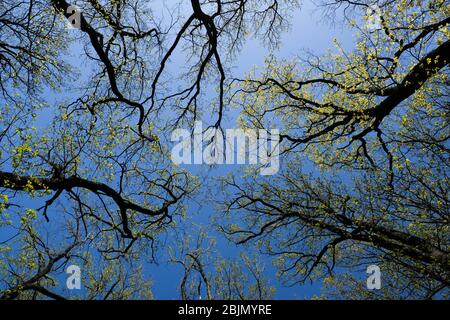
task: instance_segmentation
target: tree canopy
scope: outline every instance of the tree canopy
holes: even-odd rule
[[[282,284],[301,285],[308,281],[323,281],[322,297],[357,298],[448,298],[450,282],[450,179],[449,118],[450,6],[447,0],[350,1],[336,0],[317,4],[324,17],[349,28],[355,35],[354,47],[349,50],[336,40],[325,55],[301,52],[290,59],[277,58],[275,49],[282,44],[282,38],[300,5],[297,0],[197,0],[157,3],[138,0],[3,0],[0,4],[0,299],[153,299],[152,280],[144,274],[145,265],[157,262],[160,251],[171,256],[164,262],[181,267],[179,295],[182,299],[271,299],[275,294],[260,257],[273,259]],[[247,166],[219,179],[172,164],[170,157],[170,133],[179,126],[192,127],[198,119],[221,131],[236,109],[240,113],[236,122],[241,129],[280,130],[281,171],[273,176],[260,176],[255,166]],[[242,79],[234,74],[234,60],[248,40],[256,39],[272,52],[264,65],[250,69]],[[189,227],[195,197],[210,190],[210,182],[215,190],[207,202],[216,206],[209,227]],[[379,265],[384,275],[382,290],[368,291],[354,272],[371,264]],[[65,269],[72,264],[82,266],[84,290],[75,295],[58,285],[65,280]],[[250,252],[233,259],[223,257],[213,238],[222,237]]]

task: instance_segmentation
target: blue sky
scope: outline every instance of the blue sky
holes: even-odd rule
[[[291,59],[304,54],[306,50],[311,51],[318,55],[322,54],[332,47],[333,39],[337,38],[345,48],[351,48],[354,40],[352,36],[344,26],[334,25],[324,17],[323,13],[309,1],[305,1],[300,9],[293,13],[291,30],[282,35],[279,47],[272,52],[257,40],[249,40],[238,54],[232,66],[235,77],[242,77],[255,66],[263,66],[265,59],[270,52],[279,58]],[[191,230],[195,231],[198,225],[204,226],[210,232],[210,236],[217,239],[217,245],[216,250],[220,256],[232,258],[237,256],[241,250],[247,251],[247,247],[238,247],[226,240],[211,227],[211,220],[215,212],[214,204],[208,201],[211,191],[208,185],[204,185],[189,203],[187,224],[191,226]],[[160,265],[146,264],[145,273],[153,280],[153,292],[156,299],[176,299],[180,297],[178,288],[181,280],[182,272],[181,268],[175,265],[164,263],[167,257],[164,253],[165,248],[161,248],[159,256]],[[272,285],[276,287],[276,299],[298,299],[307,298],[320,293],[320,283],[308,284],[302,286],[288,287],[282,286],[275,276],[276,271],[268,257],[261,257],[266,266],[266,275]],[[213,182],[217,177],[240,169],[239,166],[220,167],[212,169],[204,165],[193,165],[184,167],[190,172]],[[81,48],[73,48],[70,63],[78,67],[82,78],[90,72],[82,72],[87,68]],[[44,93],[50,105],[56,101],[66,98],[70,99],[71,94],[62,93],[58,94],[49,91]],[[223,125],[226,129],[236,127],[234,120],[235,112],[226,109],[228,118]],[[38,127],[46,127],[51,119],[51,113],[45,113],[38,118]],[[176,57],[167,70],[172,71],[177,68]],[[37,208],[43,204],[30,201],[27,206]],[[220,192],[214,195],[220,200]],[[1,234],[3,239],[9,235]]]
[[[354,39],[348,30],[344,26],[337,24],[333,25],[329,20],[325,19],[323,13],[309,1],[305,1],[300,9],[295,11],[292,15],[292,26],[291,30],[282,35],[279,47],[273,51],[263,46],[260,41],[252,39],[246,43],[236,57],[233,71],[235,77],[242,77],[254,67],[263,66],[265,58],[271,53],[278,58],[293,59],[300,56],[308,51],[318,55],[323,54],[333,47],[333,39],[335,38],[346,48],[352,48]],[[199,193],[190,204],[188,215],[188,221],[195,225],[202,225],[212,232],[210,236],[217,238],[217,250],[222,257],[236,257],[241,250],[252,250],[245,247],[239,247],[228,241],[210,227],[212,214],[215,210],[214,206],[207,201],[210,190],[204,186]],[[179,297],[178,289],[181,278],[182,267],[162,263],[160,266],[148,265],[147,270],[152,276],[155,297],[161,299],[175,299]],[[262,260],[266,266],[266,276],[276,289],[275,299],[304,299],[320,293],[321,283],[306,284],[302,286],[285,287],[276,279],[276,270],[272,265],[270,258],[262,256]],[[212,180],[227,173],[239,170],[239,166],[220,167],[212,169],[205,165],[186,165],[185,168],[191,173],[202,176],[208,175]],[[233,117],[234,110],[227,110],[227,120],[224,124],[225,128],[236,128]],[[178,61],[172,61],[172,68]],[[215,194],[215,197],[220,197],[220,194]]]

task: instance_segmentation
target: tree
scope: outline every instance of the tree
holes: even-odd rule
[[[4,299],[54,299],[71,298],[106,299],[151,298],[151,280],[142,272],[144,263],[156,261],[163,239],[183,234],[191,198],[205,183],[171,163],[166,139],[177,125],[192,125],[196,119],[208,118],[208,125],[221,129],[229,101],[241,109],[240,125],[254,129],[280,129],[283,170],[275,177],[257,177],[253,172],[225,179],[220,191],[229,193],[218,221],[227,237],[239,244],[253,244],[275,258],[281,276],[289,285],[323,278],[326,294],[352,298],[424,298],[447,297],[450,279],[449,240],[449,73],[449,8],[446,0],[412,1],[337,1],[323,4],[329,17],[344,16],[344,20],[359,35],[354,50],[349,53],[337,43],[335,53],[322,56],[306,55],[301,59],[287,62],[270,56],[261,72],[250,73],[246,79],[232,79],[232,59],[251,35],[275,47],[292,11],[299,3],[294,0],[189,1],[161,7],[138,0],[22,0],[0,2],[0,162],[0,297]],[[269,298],[274,296],[256,256],[244,256],[236,261],[222,259],[212,262],[210,243],[200,231],[197,243],[182,241],[171,259],[185,270],[179,287],[182,298],[194,298],[201,293],[207,298]],[[378,264],[383,274],[383,290],[368,293],[356,275],[369,264]],[[77,295],[58,287],[71,263],[82,267],[85,291]],[[340,266],[351,272],[346,274],[338,272]]]
[[[275,288],[271,286],[264,274],[264,265],[258,257],[241,253],[239,257],[231,258],[221,258],[221,255],[217,252],[215,239],[210,236],[202,229],[189,233],[196,234],[195,238],[186,234],[179,240],[179,244],[176,248],[171,248],[171,262],[180,265],[183,270],[183,274],[180,284],[180,295],[183,300],[213,299],[226,300],[268,300],[274,297]]]
[[[336,42],[337,53],[320,57],[312,55],[298,61],[280,61],[272,56],[262,71],[249,74],[248,78],[234,80],[237,87],[235,102],[242,108],[241,126],[264,129],[280,126],[284,169],[277,178],[263,179],[250,174],[244,181],[232,177],[224,182],[233,189],[224,207],[229,215],[241,213],[239,220],[223,228],[224,232],[237,243],[257,242],[270,255],[276,256],[281,274],[288,283],[301,283],[309,279],[322,278],[327,284],[335,283],[338,288],[355,289],[343,295],[347,297],[433,298],[448,294],[450,281],[449,204],[449,108],[448,97],[450,44],[449,39],[449,11],[447,1],[376,1],[379,12],[379,24],[375,27],[360,18],[373,7],[371,2],[337,1],[325,5],[332,10],[344,9],[345,21],[360,34],[354,50],[348,53]],[[352,273],[345,277],[348,281],[342,283],[336,274],[336,266],[359,270],[371,264],[378,264],[387,280],[381,293],[360,290],[361,284],[350,280]]]
[[[252,30],[272,44],[286,25],[283,14],[297,1],[192,1],[165,10],[138,0],[97,1],[35,0],[14,1],[7,0],[0,3],[0,78],[2,110],[0,116],[1,167],[0,171],[1,217],[2,238],[0,247],[2,254],[1,272],[5,277],[0,286],[0,298],[64,298],[53,290],[58,282],[53,280],[69,263],[79,263],[89,277],[85,298],[124,298],[149,297],[147,281],[139,281],[139,266],[147,259],[155,261],[159,236],[168,232],[185,214],[184,199],[198,188],[192,175],[172,165],[164,142],[171,124],[194,119],[199,116],[197,105],[209,78],[218,78],[218,105],[216,127],[221,126],[227,71],[224,64],[246,39]],[[181,50],[188,52],[185,70],[172,76],[167,69],[171,58]],[[28,226],[30,215],[35,222],[33,228]]]
[[[151,283],[145,278],[139,265],[131,262],[139,259],[130,256],[125,259],[105,259],[88,248],[96,239],[90,235],[84,239],[80,238],[80,220],[76,220],[76,225],[71,222],[60,228],[66,231],[64,243],[57,245],[51,244],[61,242],[55,234],[54,230],[47,230],[43,232],[38,220],[36,211],[28,209],[25,215],[20,215],[20,228],[16,230],[17,234],[7,241],[0,244],[0,268],[1,280],[0,285],[3,289],[0,296],[0,300],[25,299],[51,299],[62,300],[70,298],[97,299],[144,299],[152,298]],[[69,266],[74,264],[80,268],[81,273],[80,284],[83,283],[84,291],[71,292],[66,288],[61,290],[57,287],[62,284],[65,288],[65,282],[70,278],[65,270],[70,270]]]

